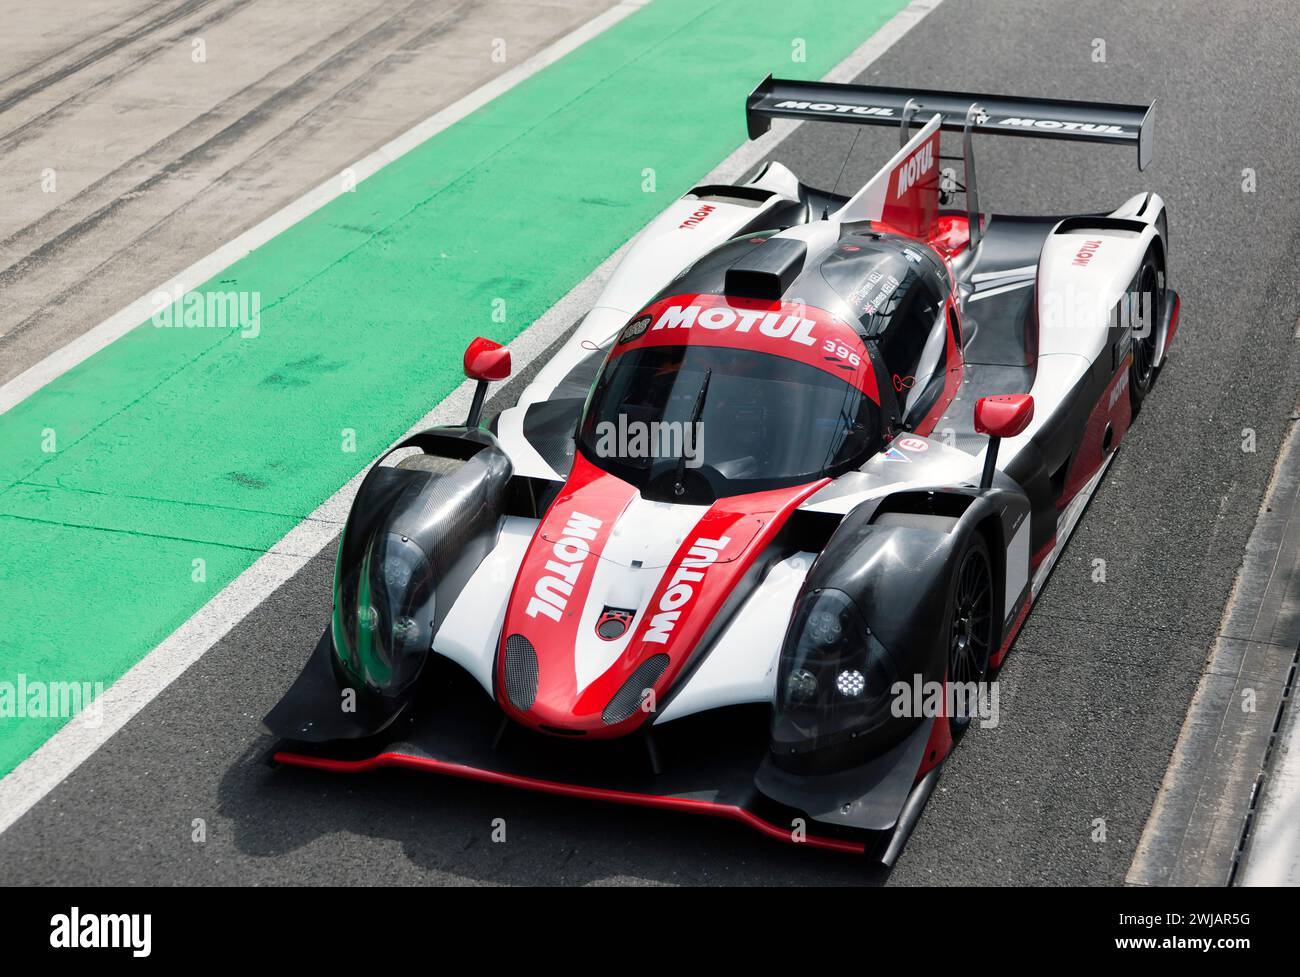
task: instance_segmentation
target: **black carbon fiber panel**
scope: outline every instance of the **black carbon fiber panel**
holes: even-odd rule
[[[526,439],[554,470],[562,476],[567,476],[572,467],[575,447],[574,435],[584,402],[581,398],[549,400],[532,404],[526,410],[523,422],[523,432]]]

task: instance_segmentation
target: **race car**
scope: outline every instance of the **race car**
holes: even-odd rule
[[[901,149],[855,194],[812,189],[775,161],[740,185],[697,185],[642,232],[585,318],[507,409],[484,421],[487,386],[510,376],[510,350],[482,337],[465,350],[465,373],[478,384],[466,424],[425,430],[394,445],[365,475],[339,542],[331,618],[298,680],[266,718],[274,763],[343,772],[404,767],[547,792],[735,819],[783,841],[863,854],[892,865],[1035,600],[1163,365],[1179,321],[1179,297],[1166,283],[1168,224],[1162,198],[1142,191],[1107,213],[1047,217],[982,214],[975,180],[973,136],[996,134],[1136,145],[1142,169],[1152,156],[1150,107],[777,80],[767,77],[746,101],[751,139],[779,117],[898,127]],[[961,155],[941,156],[942,131],[962,133]]]

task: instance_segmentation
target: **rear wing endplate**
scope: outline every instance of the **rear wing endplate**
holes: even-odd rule
[[[914,114],[927,119],[936,114],[942,117],[941,128],[945,130],[1103,143],[1137,145],[1139,169],[1146,169],[1153,151],[1152,106],[1054,99],[1042,99],[775,79],[769,75],[747,98],[747,123],[749,138],[756,138],[769,130],[771,118],[792,118],[907,127]],[[968,124],[968,112],[974,105],[979,108]]]

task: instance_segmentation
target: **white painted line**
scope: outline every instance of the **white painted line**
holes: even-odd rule
[[[201,285],[346,191],[342,173],[351,173],[349,185],[354,186],[561,58],[647,4],[651,0],[622,0],[538,53],[421,122],[213,252],[204,257],[0,387],[0,415],[149,319],[158,310],[153,298],[161,292],[170,295]]]
[[[1023,281],[1014,282],[1010,284],[997,286],[989,289],[975,292],[968,298],[967,302],[973,302],[1021,288],[1023,288],[1034,283],[1034,279],[1030,278]]]
[[[95,726],[73,719],[0,781],[0,834],[61,782],[184,671],[337,537],[365,472],[360,472],[101,695],[100,721]],[[522,367],[540,355],[581,315],[588,310],[630,245],[625,244],[509,345],[514,365]],[[944,0],[915,0],[884,25],[881,29],[824,77],[827,81],[850,82]],[[739,148],[702,180],[707,183],[735,182],[803,123],[780,119],[766,135]],[[473,386],[468,380],[410,429],[410,434],[435,424],[460,423],[468,411]]]

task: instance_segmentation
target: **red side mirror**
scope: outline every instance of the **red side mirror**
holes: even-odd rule
[[[1032,420],[1034,412],[1033,396],[1027,394],[986,396],[977,401],[974,417],[975,430],[979,433],[998,438],[1010,438],[1022,433]]]
[[[479,337],[470,342],[465,352],[463,362],[465,375],[471,379],[481,381],[497,381],[506,379],[511,373],[511,359],[509,350],[498,343],[483,337]]]

